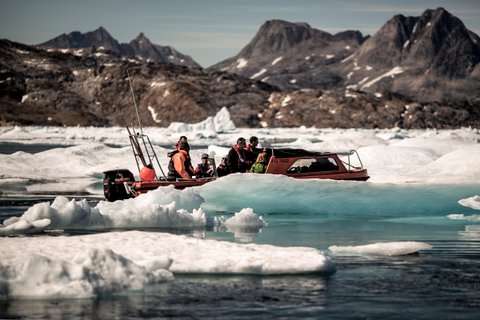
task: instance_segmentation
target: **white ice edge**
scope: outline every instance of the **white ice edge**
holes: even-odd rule
[[[280,247],[269,245],[242,244],[213,240],[204,240],[191,237],[168,234],[136,231],[97,234],[93,235],[44,237],[35,241],[29,238],[0,238],[0,245],[2,249],[2,258],[0,265],[0,298],[87,298],[124,291],[141,290],[153,283],[172,280],[175,274],[239,274],[262,275],[315,273],[330,274],[335,272],[335,265],[329,256],[316,249],[305,247]]]
[[[394,242],[377,243],[365,245],[353,246],[340,246],[334,245],[327,248],[334,253],[338,255],[357,255],[380,256],[398,256],[412,254],[422,250],[427,250],[432,249],[431,245],[423,242],[409,241],[400,241]]]

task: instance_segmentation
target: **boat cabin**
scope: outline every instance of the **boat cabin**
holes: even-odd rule
[[[348,180],[359,180],[366,181],[369,177],[366,169],[363,169],[363,165],[355,150],[342,154],[347,157],[346,161],[341,160],[338,153],[322,152],[314,152],[301,149],[268,149],[267,154],[269,157],[268,165],[265,173],[270,174],[281,174],[300,179],[310,179],[314,178],[323,179]],[[351,164],[351,155],[356,155],[359,166],[355,166]]]

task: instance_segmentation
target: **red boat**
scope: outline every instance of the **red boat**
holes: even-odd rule
[[[348,158],[344,162],[337,153],[323,152],[313,152],[300,149],[271,149],[271,154],[267,168],[265,173],[286,175],[298,179],[322,179],[345,180],[356,180],[365,181],[369,179],[367,169],[364,169],[358,153],[354,150],[342,154]],[[351,164],[352,156],[356,157],[359,166],[355,166]]]
[[[342,154],[325,152],[313,152],[300,149],[278,149],[266,148],[268,163],[265,174],[277,174],[284,175],[299,179],[324,179],[365,181],[369,178],[367,169],[364,169],[358,153],[354,150]],[[217,179],[216,172],[214,177],[206,178],[178,179],[168,179],[164,174],[148,137],[143,134],[130,134],[130,140],[140,174],[141,179],[136,181],[132,172],[126,169],[113,170],[104,172],[104,196],[109,201],[127,199],[160,187],[172,185],[176,188],[181,189],[188,187],[200,186]],[[158,177],[152,164],[155,159],[162,176]],[[148,165],[143,154],[147,154],[149,161]],[[209,159],[211,164],[215,168],[214,159]],[[139,141],[142,141],[144,146],[142,151]],[[351,160],[356,162],[357,166],[351,165]],[[140,162],[144,165],[140,170]],[[338,155],[343,155],[343,161]]]
[[[160,187],[172,185],[176,188],[181,189],[188,187],[200,186],[217,179],[216,170],[214,177],[206,178],[180,179],[168,179],[165,174],[159,162],[149,137],[143,133],[142,128],[129,73],[126,71],[138,120],[140,132],[136,132],[134,127],[130,129],[125,123],[131,145],[139,172],[140,180],[136,181],[132,172],[126,169],[111,170],[104,172],[103,187],[106,200],[113,201],[127,199]],[[337,153],[312,152],[301,149],[276,149],[266,148],[268,163],[265,174],[277,174],[284,175],[299,179],[324,179],[347,180],[357,180],[366,181],[369,177],[356,151],[352,150],[342,155],[348,158],[342,161]],[[357,166],[352,165],[350,159],[355,154]],[[215,160],[209,159],[211,166],[215,169]],[[157,173],[161,172],[161,176]]]

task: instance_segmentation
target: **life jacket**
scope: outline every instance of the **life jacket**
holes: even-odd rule
[[[254,164],[253,164],[250,170],[250,172],[255,173],[264,173],[266,169],[266,165],[263,163],[258,162]]]
[[[180,152],[179,150],[175,150],[169,153],[169,157],[171,158],[168,165],[168,169],[169,171],[168,176],[172,177],[181,178],[182,178],[178,172],[176,170],[174,165],[173,156]],[[194,174],[191,169],[191,160],[188,154],[185,154],[184,167],[188,174],[192,177]]]
[[[195,171],[198,171],[200,173],[205,174],[207,173],[207,169],[206,166],[205,166],[202,164],[198,164],[197,166],[197,170]]]
[[[252,164],[252,162],[249,158],[249,152],[244,149],[239,149],[237,145],[235,145],[232,147],[235,152],[237,155],[237,162],[236,166],[232,163],[229,162],[229,169],[233,172],[245,172],[249,169]]]
[[[198,164],[196,169],[195,170],[195,175],[197,178],[200,177],[211,177],[213,174],[208,173],[208,170],[211,168],[207,168],[203,163],[199,163],[201,164]]]
[[[233,148],[236,152],[238,155],[239,160],[239,164],[242,163],[246,163],[247,159],[246,158],[245,150],[244,149],[240,150],[237,145],[234,145]]]
[[[260,150],[259,148],[253,146],[252,144],[248,144],[246,148],[247,151],[252,152],[257,154],[261,151]]]
[[[179,152],[179,149],[176,149],[172,151],[167,153],[167,157],[172,158],[175,154]]]

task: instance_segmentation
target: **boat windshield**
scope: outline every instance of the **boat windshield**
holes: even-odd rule
[[[334,158],[330,157],[323,157],[321,158],[305,158],[299,159],[293,163],[287,171],[289,173],[310,173],[317,172],[334,171],[338,171],[339,167]]]

